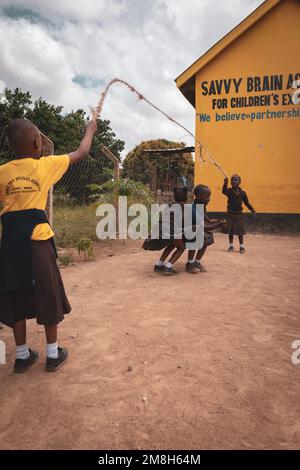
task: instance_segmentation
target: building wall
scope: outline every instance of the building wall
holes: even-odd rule
[[[295,91],[287,86],[290,75],[300,80],[300,0],[283,0],[266,15],[201,70],[196,77],[196,136],[208,149],[229,175],[238,172],[242,178],[242,187],[247,191],[250,201],[258,212],[273,213],[300,213],[300,104],[289,104],[289,96]],[[222,211],[226,209],[226,198],[221,193],[223,178],[220,172],[211,165],[200,165],[199,156],[196,151],[195,182],[209,184],[213,192],[209,210]],[[256,96],[266,96],[258,107],[251,105],[243,108],[233,107],[230,99],[244,97],[248,99]],[[211,88],[211,80],[231,79],[241,80],[237,93],[232,81],[230,90],[226,93],[224,89],[218,94],[215,81]],[[212,109],[213,99],[227,99],[227,108],[219,109]],[[259,77],[262,91],[251,91],[251,77]],[[272,90],[280,86],[280,77],[272,84],[272,76],[282,76],[282,90]],[[210,115],[210,121],[200,122],[200,115]],[[217,94],[203,95],[207,90],[214,91],[215,88]],[[279,113],[272,119],[267,111]],[[236,117],[240,115],[240,120],[222,120]],[[271,89],[263,90],[268,84]],[[264,83],[263,76],[268,76]],[[285,117],[279,112],[286,112]],[[220,120],[216,122],[217,114]],[[287,111],[292,117],[288,117]]]

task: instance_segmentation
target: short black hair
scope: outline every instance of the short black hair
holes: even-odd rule
[[[27,149],[33,141],[38,131],[37,127],[30,121],[26,119],[22,118],[16,118],[11,120],[8,125],[6,129],[6,133],[10,147],[15,152],[21,152]]]
[[[194,189],[194,193],[195,197],[202,195],[202,194],[208,190],[210,191],[210,189],[207,185],[201,184],[197,185]]]
[[[176,186],[173,188],[174,198],[176,202],[185,202],[187,201],[188,189],[187,187],[182,187],[180,188]]]

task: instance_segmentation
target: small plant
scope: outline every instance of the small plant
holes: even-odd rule
[[[82,238],[78,241],[77,246],[77,250],[80,257],[82,252],[84,255],[84,261],[94,260],[94,256],[93,243],[91,239],[87,238]]]
[[[135,203],[141,203],[147,206],[151,205],[154,201],[153,196],[149,188],[145,185],[143,183],[128,179],[121,179],[117,181],[108,181],[101,185],[94,184],[89,186],[89,190],[93,193],[90,197],[90,201],[95,201],[99,203],[111,203],[117,206],[119,196],[127,196],[128,200],[128,205]]]
[[[68,266],[73,263],[73,259],[71,255],[69,254],[64,254],[59,256],[58,257],[58,262],[60,266]]]

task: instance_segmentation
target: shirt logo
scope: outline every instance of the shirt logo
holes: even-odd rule
[[[5,195],[7,196],[16,194],[21,193],[30,193],[39,192],[41,191],[40,182],[35,179],[28,177],[22,176],[18,176],[16,177],[11,179],[7,184],[5,188]],[[25,185],[27,181],[28,185]]]

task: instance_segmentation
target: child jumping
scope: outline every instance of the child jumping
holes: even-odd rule
[[[211,191],[209,187],[202,184],[198,184],[194,189],[194,194],[195,198],[192,207],[193,221],[193,225],[197,224],[196,223],[196,208],[197,204],[204,204],[204,243],[201,249],[199,249],[196,254],[196,250],[189,250],[188,255],[188,260],[186,264],[186,271],[192,274],[195,274],[199,272],[207,272],[206,268],[202,265],[201,261],[206,251],[207,247],[214,243],[214,239],[213,235],[211,231],[218,228],[226,228],[226,221],[224,220],[209,219],[209,218],[206,214],[206,208],[210,201]]]
[[[28,120],[19,118],[11,121],[7,128],[7,139],[15,157],[12,161],[0,166],[0,201],[4,206],[1,217],[2,227],[2,234],[0,254],[0,322],[12,328],[16,345],[16,358],[14,366],[14,372],[24,372],[39,359],[38,352],[28,347],[26,341],[26,319],[36,318],[38,324],[44,325],[47,344],[46,370],[52,373],[65,363],[68,357],[68,351],[57,344],[57,326],[71,310],[56,261],[56,252],[53,239],[54,234],[46,218],[45,209],[49,189],[62,177],[69,167],[88,156],[97,126],[93,121],[88,123],[85,134],[78,149],[66,155],[41,157],[41,136],[36,126]]]
[[[160,258],[156,263],[154,267],[154,272],[155,272],[167,275],[173,275],[178,273],[174,270],[173,265],[176,263],[183,253],[185,249],[185,243],[183,239],[174,239],[174,222],[170,216],[170,238],[163,239],[162,234],[162,221],[160,220],[159,226],[160,238],[158,239],[148,238],[143,245],[143,249],[153,251],[159,251],[165,248]],[[184,204],[187,202],[188,189],[186,187],[180,188],[175,187],[173,191],[175,203],[180,205],[183,213]],[[171,255],[169,261],[166,259]],[[171,211],[171,216],[173,215]]]
[[[228,200],[227,213],[227,223],[229,238],[229,245],[228,252],[233,252],[234,248],[233,241],[234,235],[238,235],[240,246],[240,253],[245,254],[244,239],[244,235],[246,234],[244,222],[243,212],[243,202],[253,215],[257,214],[249,201],[246,192],[240,187],[241,181],[241,177],[235,173],[231,178],[231,188],[228,188],[228,178],[224,178],[224,183],[222,193],[227,196]]]

